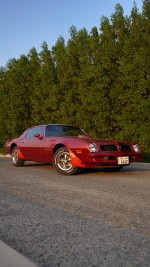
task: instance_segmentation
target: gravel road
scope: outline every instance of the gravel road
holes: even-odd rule
[[[150,266],[150,163],[135,163],[130,166],[124,168],[121,172],[115,173],[109,173],[101,171],[85,171],[75,176],[68,177],[60,175],[49,165],[41,165],[27,162],[25,166],[20,168],[16,168],[11,165],[11,159],[0,157],[0,239],[8,245],[15,249],[41,267],[54,267],[58,266],[69,267],[100,267],[137,267]]]

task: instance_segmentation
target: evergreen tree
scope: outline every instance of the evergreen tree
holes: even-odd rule
[[[94,26],[89,34],[85,28],[78,31],[74,25],[70,29],[70,37],[66,45],[64,39],[61,35],[52,50],[50,51],[46,42],[42,43],[42,49],[39,54],[35,48],[30,49],[28,56],[22,55],[19,60],[13,59],[9,60],[5,68],[0,68],[0,132],[1,138],[0,143],[0,147],[4,146],[5,139],[19,135],[25,129],[32,125],[44,123],[66,123],[79,125],[92,135],[104,138],[116,138],[132,140],[139,143],[144,146],[145,150],[150,151],[150,142],[149,138],[150,126],[149,119],[150,115],[150,18],[150,0],[143,0],[143,9],[141,14],[135,3],[132,9],[130,16],[124,16],[123,9],[120,4],[117,4],[113,13],[110,18],[102,17],[100,25],[100,32]]]
[[[28,119],[29,104],[28,91],[28,82],[27,80],[28,74],[27,70],[28,60],[26,56],[22,55],[19,60],[17,60],[13,59],[9,61],[7,65],[7,69],[5,73],[4,80],[5,80],[2,86],[3,105],[4,109],[3,109],[5,114],[3,116],[8,119],[5,122],[5,126],[9,135],[14,136],[20,134],[28,125],[27,121]]]
[[[123,53],[119,70],[120,74],[120,91],[118,90],[119,94],[120,108],[120,112],[118,115],[119,121],[120,131],[117,136],[123,139],[125,138],[131,140],[139,142],[143,145],[148,146],[149,138],[150,124],[148,123],[150,114],[150,106],[148,94],[149,89],[149,79],[148,77],[150,72],[149,63],[149,42],[146,41],[148,36],[146,30],[146,22],[143,17],[138,11],[136,4],[132,10],[130,18],[130,30],[128,35],[125,40],[125,44],[123,48]]]
[[[84,93],[82,90],[81,82],[83,75],[84,77],[84,82],[86,78],[88,78],[89,68],[89,61],[90,57],[89,50],[90,52],[89,41],[89,37],[88,33],[86,29],[82,29],[78,33],[75,27],[71,27],[70,32],[70,38],[68,41],[67,47],[68,65],[68,75],[70,83],[70,84],[67,89],[65,96],[66,104],[70,103],[66,111],[69,114],[70,118],[70,123],[74,122],[77,126],[83,124],[83,105],[82,96]],[[87,90],[88,92],[88,87]],[[88,113],[87,116],[88,118]],[[80,117],[81,114],[81,119]]]
[[[74,39],[77,33],[75,28],[73,26],[70,30],[71,39],[68,42],[67,46],[65,46],[64,40],[61,36],[58,40],[55,46],[54,48],[53,46],[53,51],[55,63],[58,82],[59,88],[59,93],[60,101],[59,110],[59,114],[61,114],[61,117],[59,117],[59,121],[70,124],[71,123],[75,122],[76,111],[77,109],[76,104],[77,88],[78,88],[77,84],[77,80],[79,69],[79,65],[77,66],[78,57],[76,54],[77,50],[76,49],[76,45],[74,41]]]
[[[69,122],[67,120],[68,116],[64,115],[65,106],[64,103],[64,97],[66,89],[66,86],[69,82],[68,76],[67,72],[68,62],[66,51],[66,48],[64,38],[61,36],[60,36],[57,41],[55,45],[55,46],[52,47],[52,55],[53,61],[55,68],[56,81],[57,93],[57,103],[59,103],[57,107],[57,110],[55,114],[56,118],[58,123],[65,123]]]
[[[41,104],[40,101],[39,95],[40,95],[39,91],[41,87],[41,78],[39,74],[41,65],[41,61],[36,49],[33,47],[29,52],[28,56],[29,64],[28,68],[30,75],[30,111],[31,113],[29,125],[39,124],[41,121],[41,116],[40,112],[37,112],[37,111]]]
[[[38,97],[40,104],[37,105],[37,111],[40,115],[41,122],[46,123],[56,123],[58,115],[57,117],[58,104],[59,94],[57,80],[55,70],[55,64],[54,64],[51,52],[48,50],[48,46],[46,42],[44,42],[42,46],[42,50],[40,54],[41,64],[41,66],[39,70],[39,75],[41,80],[41,84],[39,88],[39,91],[35,94],[37,95],[38,93]]]
[[[7,91],[5,78],[6,74],[6,72],[5,68],[1,67],[0,70],[0,126],[0,148],[2,148],[4,149],[5,140],[9,137],[8,134],[7,126],[6,121],[8,120],[6,120],[8,112],[8,96]]]
[[[95,65],[95,70],[93,78],[93,88],[91,92],[91,107],[93,108],[93,112],[95,112],[94,121],[94,129],[97,129],[98,136],[105,137],[110,137],[112,133],[113,129],[113,119],[114,121],[113,112],[113,104],[111,96],[111,91],[113,87],[115,82],[116,72],[116,59],[115,42],[111,24],[107,18],[103,17],[101,21],[100,29],[101,31],[99,37],[99,46],[97,50],[98,58]]]

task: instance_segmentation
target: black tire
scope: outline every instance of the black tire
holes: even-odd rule
[[[120,171],[123,167],[124,166],[118,166],[120,167],[108,168],[103,168],[105,172],[116,172]]]
[[[12,162],[13,166],[18,167],[22,167],[24,165],[25,161],[19,158],[18,155],[18,148],[19,147],[15,146],[12,151],[12,155],[11,153],[12,158]]]
[[[60,173],[66,175],[72,175],[76,173],[77,173],[79,168],[73,165],[72,165],[69,152],[67,148],[66,147],[62,147],[58,149],[55,153],[53,159],[53,165],[56,170]]]

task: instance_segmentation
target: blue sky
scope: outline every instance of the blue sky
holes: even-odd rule
[[[49,49],[51,49],[58,39],[61,34],[67,43],[69,36],[69,28],[73,25],[79,30],[85,27],[89,33],[94,25],[99,29],[100,20],[103,15],[109,18],[114,11],[116,3],[120,3],[124,10],[124,15],[129,15],[133,6],[134,0],[68,0],[0,0],[0,23],[1,27],[0,42],[0,65],[5,67],[8,60],[15,57],[17,59],[23,54],[27,55],[32,47],[35,47],[39,53],[40,52],[42,43],[46,41],[48,45]],[[142,9],[142,0],[136,0],[136,2],[140,12]]]

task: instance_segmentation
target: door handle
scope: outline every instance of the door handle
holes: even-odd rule
[[[25,143],[25,141],[22,141],[22,143]]]

